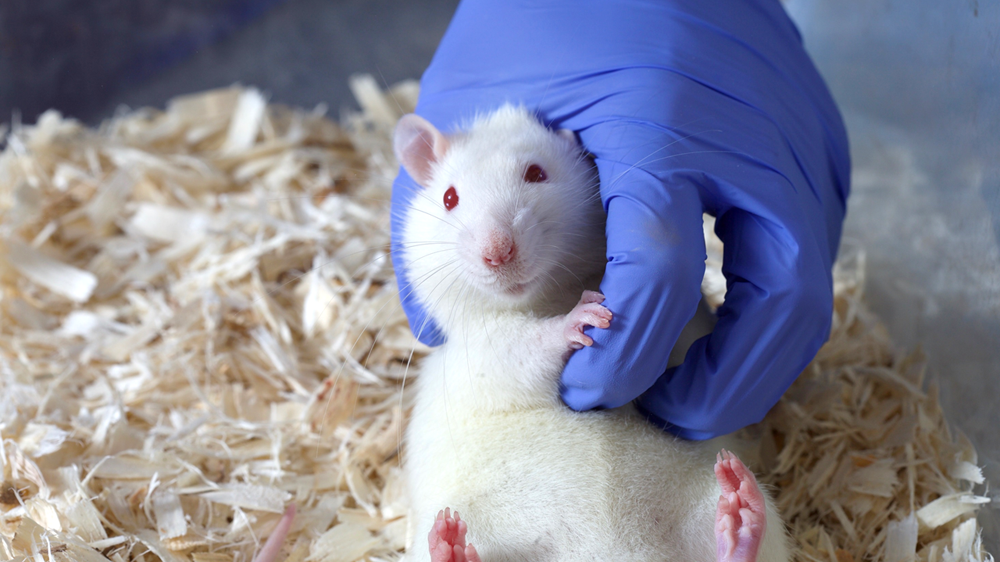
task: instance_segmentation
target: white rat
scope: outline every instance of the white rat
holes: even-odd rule
[[[748,469],[735,456],[710,444],[680,441],[650,424],[631,407],[582,413],[570,411],[559,399],[559,377],[572,350],[594,343],[583,327],[608,328],[613,317],[599,293],[584,290],[598,284],[605,264],[604,214],[599,197],[596,171],[570,131],[549,131],[525,109],[506,106],[477,120],[464,132],[446,137],[427,121],[413,114],[403,117],[395,130],[394,148],[399,161],[421,187],[404,216],[403,255],[415,294],[447,336],[447,341],[422,361],[404,457],[412,508],[409,562],[449,562],[740,561],[783,562],[790,559],[784,524]]]

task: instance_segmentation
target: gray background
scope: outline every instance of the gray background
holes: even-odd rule
[[[902,348],[922,343],[940,380],[945,411],[978,447],[990,481],[1000,483],[1000,248],[1000,2],[988,0],[789,0],[786,4],[843,111],[850,131],[855,168],[854,185],[845,232],[845,246],[864,248],[868,263],[866,290],[872,304]],[[451,0],[102,0],[4,0],[0,5],[0,121],[19,109],[26,123],[51,106],[94,125],[120,106],[162,106],[174,95],[240,82],[262,88],[273,100],[308,107],[324,102],[334,111],[354,104],[345,81],[352,72],[370,72],[386,84],[421,75],[458,2]],[[982,516],[989,548],[1000,552],[1000,495],[991,492],[996,501]]]
[[[34,122],[37,115],[50,107],[94,125],[112,114],[119,105],[163,107],[172,96],[237,83],[260,87],[274,101],[308,107],[325,102],[336,116],[341,106],[355,106],[345,78],[352,73],[366,72],[389,84],[408,78],[418,78],[429,62],[456,6],[457,0],[137,0],[1,0],[0,5],[0,121],[9,121],[16,108],[25,123]]]

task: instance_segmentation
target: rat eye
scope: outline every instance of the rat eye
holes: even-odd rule
[[[450,186],[444,195],[443,200],[446,210],[450,211],[458,205],[459,199],[457,192],[454,186]]]
[[[537,183],[547,181],[547,175],[543,168],[536,164],[532,164],[525,170],[524,177],[524,181],[531,183]]]

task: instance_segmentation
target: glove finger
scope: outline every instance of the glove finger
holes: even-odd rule
[[[562,375],[564,401],[572,408],[582,410],[598,407],[617,407],[634,399],[653,384],[666,368],[670,351],[682,328],[693,315],[699,302],[705,255],[702,225],[702,208],[697,189],[685,182],[671,184],[638,168],[598,158],[596,162],[600,173],[605,207],[608,214],[607,235],[607,265],[600,289],[606,298],[603,304],[615,315],[609,329],[587,331],[595,342],[593,346],[574,352]]]
[[[724,268],[729,287],[713,333],[695,342],[682,365],[665,374],[636,402],[641,409],[664,422],[672,432],[686,438],[703,439],[727,433],[759,421],[813,357],[829,334],[832,311],[832,284],[829,265],[821,240],[809,235],[807,221],[794,217],[782,224],[739,209],[733,209],[718,218],[716,229],[725,243]]]

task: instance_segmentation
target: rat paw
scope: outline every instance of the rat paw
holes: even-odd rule
[[[465,538],[467,531],[467,524],[461,520],[457,511],[453,513],[448,508],[438,513],[434,524],[428,536],[431,562],[481,562],[477,551],[471,544],[466,545]]]
[[[758,552],[766,527],[766,511],[764,497],[751,471],[733,453],[723,450],[718,456],[714,471],[723,493],[720,497],[717,508],[715,531],[717,539],[718,562],[756,562]]]
[[[571,349],[580,349],[585,346],[593,345],[593,339],[582,332],[585,326],[590,326],[601,328],[608,328],[613,315],[608,309],[601,304],[605,298],[602,294],[592,291],[584,291],[580,301],[565,318],[564,335]]]

